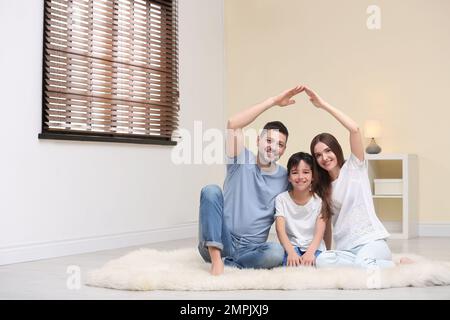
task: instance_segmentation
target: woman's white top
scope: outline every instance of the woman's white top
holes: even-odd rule
[[[338,178],[332,182],[332,200],[333,222],[333,237],[336,250],[348,250],[360,245],[368,243],[372,241],[389,237],[389,234],[377,216],[374,207],[368,174],[368,166],[367,161],[362,161],[352,154],[344,164],[341,169]]]
[[[287,190],[276,197],[275,206],[276,208],[275,217],[281,216],[285,218],[285,226],[286,232],[291,244],[300,248],[301,251],[306,251],[312,242],[315,232],[316,222],[321,210],[322,201],[319,197],[315,195],[304,205],[299,205],[294,202]],[[325,251],[325,246],[323,240],[322,240],[318,250]]]

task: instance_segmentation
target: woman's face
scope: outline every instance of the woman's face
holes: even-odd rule
[[[321,167],[329,173],[337,168],[338,168],[338,164],[336,155],[334,153],[329,147],[329,146],[321,142],[319,142],[315,145],[314,150],[314,156],[316,160],[320,167]]]
[[[299,164],[295,167],[291,168],[288,179],[292,186],[294,190],[299,191],[310,191],[310,186],[312,182],[312,169],[305,161],[301,160]]]

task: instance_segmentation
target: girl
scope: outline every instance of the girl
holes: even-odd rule
[[[367,164],[364,160],[364,150],[359,127],[355,122],[343,113],[326,102],[312,90],[305,86],[305,91],[313,105],[328,112],[342,124],[350,132],[350,144],[351,154],[348,160],[344,161],[342,149],[335,137],[328,133],[322,133],[313,138],[310,147],[318,177],[316,185],[318,195],[322,198],[324,211],[333,215],[335,250],[328,251],[321,254],[316,262],[318,267],[341,266],[374,267],[391,267],[395,265],[391,258],[391,252],[385,240],[390,236],[376,215],[375,211],[368,177]],[[404,260],[400,262],[410,263]]]
[[[301,265],[314,266],[316,257],[325,249],[323,239],[326,226],[325,220],[321,213],[321,199],[314,194],[312,190],[313,172],[313,159],[310,154],[299,152],[292,155],[288,161],[287,167],[289,186],[289,190],[278,195],[276,199],[276,229],[278,238],[285,250],[285,254],[283,262],[283,266],[296,266]]]

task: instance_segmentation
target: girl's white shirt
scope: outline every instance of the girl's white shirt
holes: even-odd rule
[[[389,234],[377,216],[374,207],[369,178],[367,161],[361,161],[355,155],[351,154],[349,158],[344,164],[341,169],[338,178],[332,182],[332,200],[333,222],[333,234],[334,246],[336,250],[348,250],[375,240],[388,238]]]
[[[321,210],[322,201],[318,196],[314,195],[311,198],[305,205],[297,205],[291,197],[288,191],[285,191],[277,196],[275,207],[276,208],[275,217],[281,216],[285,218],[285,227],[287,235],[291,244],[300,248],[301,251],[306,251],[312,242],[314,235],[316,226],[316,222]],[[323,239],[317,249],[325,252],[325,246]]]

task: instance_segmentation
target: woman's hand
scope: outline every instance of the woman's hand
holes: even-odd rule
[[[310,100],[313,104],[315,106],[318,108],[324,108],[326,104],[326,103],[319,95],[309,88],[305,86],[304,89]]]
[[[310,100],[316,107],[324,110],[331,114],[334,118],[338,120],[345,128],[349,130],[350,134],[350,145],[351,151],[360,161],[364,161],[364,154],[365,154],[361,135],[358,124],[352,119],[341,111],[337,109],[325,101],[311,89],[306,86],[305,85],[304,89]]]

